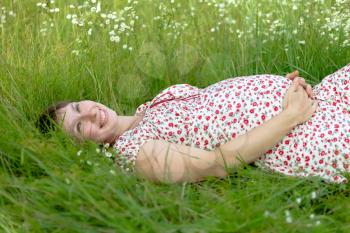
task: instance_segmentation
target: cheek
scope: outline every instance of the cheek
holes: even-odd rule
[[[93,124],[88,127],[91,127],[91,131],[90,138],[94,139],[98,139],[103,138],[103,133],[99,127]],[[90,131],[90,128],[89,129]]]

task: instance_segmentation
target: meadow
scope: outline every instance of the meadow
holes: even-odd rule
[[[0,232],[165,232],[350,232],[350,184],[337,185],[326,183],[317,178],[299,179],[271,173],[252,166],[246,166],[232,170],[231,175],[223,179],[211,178],[200,183],[166,184],[158,185],[124,173],[113,162],[114,153],[91,142],[78,145],[60,131],[52,132],[50,137],[42,136],[34,124],[41,111],[47,106],[59,100],[75,100],[88,99],[100,102],[114,109],[121,115],[133,115],[137,106],[151,99],[163,89],[174,84],[187,83],[201,88],[230,77],[267,73],[284,75],[296,69],[312,85],[317,84],[324,77],[350,62],[350,0],[344,0],[167,0],[111,0],[107,1],[51,0],[0,0]]]

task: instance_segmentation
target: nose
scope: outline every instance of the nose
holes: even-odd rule
[[[83,112],[82,112],[80,117],[85,120],[89,120],[93,123],[95,123],[97,120],[98,108],[94,107],[91,108],[87,110],[89,111]]]

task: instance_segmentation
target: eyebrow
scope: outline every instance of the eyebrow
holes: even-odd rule
[[[73,107],[73,103],[74,102],[70,103],[72,109],[75,110],[74,105]]]
[[[75,133],[75,126],[74,122],[70,125],[70,129],[72,130],[72,133]],[[74,111],[75,110],[73,105],[73,101],[71,104],[70,102],[71,107],[73,110]]]

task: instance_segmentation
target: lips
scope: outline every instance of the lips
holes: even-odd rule
[[[107,121],[107,113],[103,110],[100,109],[100,128],[102,128],[105,124]]]

